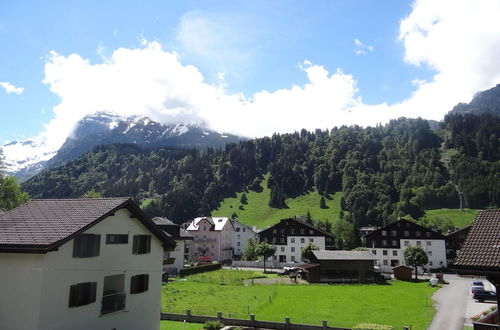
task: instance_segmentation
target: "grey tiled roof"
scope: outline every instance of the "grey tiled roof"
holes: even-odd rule
[[[351,251],[319,250],[315,250],[317,251],[312,251],[315,257],[319,260],[376,260],[376,257],[369,251]]]
[[[97,198],[93,199],[64,199],[32,200],[10,211],[0,215],[0,244],[19,245],[50,245],[78,231],[117,207],[125,203],[129,198]]]
[[[456,261],[455,266],[457,269],[461,269],[485,271],[493,271],[500,272],[500,210],[485,210],[480,212],[468,235]]]

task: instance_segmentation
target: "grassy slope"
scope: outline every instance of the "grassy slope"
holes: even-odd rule
[[[478,210],[468,209],[464,209],[462,212],[458,209],[453,209],[441,208],[443,209],[425,210],[427,216],[440,216],[447,217],[451,218],[455,226],[456,227],[461,228],[473,223],[476,217],[479,212]]]
[[[430,322],[435,312],[430,299],[435,290],[425,282],[415,283],[396,281],[389,285],[241,285],[238,280],[230,280],[227,273],[212,272],[212,281],[208,278],[198,280],[194,277],[187,277],[186,281],[170,283],[163,287],[163,297],[162,310],[183,313],[187,309],[191,309],[194,314],[215,315],[217,311],[222,311],[224,315],[235,317],[248,318],[250,313],[255,313],[257,319],[283,321],[286,316],[291,317],[292,321],[310,324],[321,324],[321,320],[328,320],[329,324],[345,327],[351,327],[359,323],[368,322],[393,325],[398,328],[411,324],[414,329],[425,329]],[[220,285],[221,277],[225,278],[224,285]]]
[[[243,205],[244,210],[239,209],[242,192],[238,193],[236,198],[227,198],[223,200],[220,207],[212,212],[212,216],[221,216],[230,217],[234,211],[237,213],[239,219],[242,223],[260,228],[265,228],[278,222],[282,219],[299,215],[306,215],[309,210],[312,219],[323,220],[328,220],[332,223],[337,221],[340,209],[340,200],[342,193],[338,192],[330,196],[332,199],[325,199],[328,208],[322,210],[319,206],[321,196],[315,191],[298,197],[294,199],[287,199],[286,202],[288,209],[283,209],[271,208],[268,204],[270,191],[267,187],[267,179],[262,182],[263,191],[259,193],[252,191],[246,193],[249,204]]]

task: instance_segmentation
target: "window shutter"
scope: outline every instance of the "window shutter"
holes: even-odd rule
[[[138,236],[134,236],[133,239],[133,254],[137,254],[138,252],[137,253],[138,247]]]
[[[74,257],[75,258],[80,256],[80,248],[81,236],[78,236],[74,238],[73,258]]]
[[[145,274],[144,277],[144,291],[148,291],[149,287],[149,274]]]
[[[132,294],[136,293],[137,289],[137,276],[132,276],[131,279],[131,284],[130,293]]]
[[[93,235],[93,256],[99,256],[100,254],[100,241],[101,235],[99,234],[95,235]]]
[[[79,290],[78,285],[74,285],[70,286],[69,305],[69,307],[73,307],[77,306],[78,298],[79,294]]]
[[[96,301],[96,292],[97,282],[90,282],[90,288],[89,303],[92,303]]]
[[[149,236],[146,236],[146,253],[149,253],[151,250],[151,236],[147,235]]]

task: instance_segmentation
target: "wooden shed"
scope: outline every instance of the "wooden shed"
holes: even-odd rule
[[[394,276],[396,279],[406,281],[410,281],[412,280],[412,276],[413,268],[405,265],[400,265],[393,268]]]

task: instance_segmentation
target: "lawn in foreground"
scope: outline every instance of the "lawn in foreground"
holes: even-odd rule
[[[198,330],[203,329],[204,324],[192,323],[187,323],[171,321],[161,321],[160,324],[160,329],[163,330]]]
[[[267,175],[261,185],[263,189],[262,192],[249,191],[246,194],[248,202],[244,205],[242,205],[243,209],[239,209],[242,192],[238,193],[236,197],[224,199],[221,203],[220,207],[212,212],[212,216],[230,217],[235,211],[239,221],[250,226],[256,226],[262,229],[277,223],[282,219],[293,217],[297,215],[306,215],[309,211],[312,218],[316,220],[328,221],[333,224],[338,221],[340,208],[340,201],[342,193],[338,192],[325,199],[326,208],[320,208],[320,202],[321,196],[316,190],[292,199],[287,199],[285,202],[288,207],[283,209],[273,208],[268,205],[269,202],[270,190],[267,186]]]
[[[442,209],[426,210],[425,212],[426,216],[438,216],[447,217],[452,219],[454,226],[458,228],[462,228],[473,223],[475,219],[479,212],[478,210],[470,209],[464,209],[461,211],[460,209],[456,209],[440,208]]]
[[[426,282],[414,283],[395,281],[388,285],[258,285],[243,285],[237,281],[221,284],[217,281],[194,281],[189,277],[184,281],[169,283],[163,287],[162,311],[185,313],[186,309],[191,309],[193,314],[210,315],[215,316],[218,311],[222,311],[224,316],[248,318],[250,313],[255,314],[257,319],[282,321],[288,316],[295,322],[320,325],[322,320],[326,320],[334,326],[351,327],[359,323],[370,323],[389,324],[399,328],[410,325],[415,329],[425,329],[432,319],[435,312],[430,298],[436,289],[430,288]],[[213,277],[218,278],[216,273]]]

